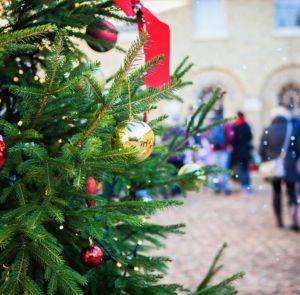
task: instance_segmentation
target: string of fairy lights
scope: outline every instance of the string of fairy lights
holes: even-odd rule
[[[143,241],[142,240],[138,240],[132,250],[130,250],[128,255],[125,255],[125,256],[127,260],[126,262],[122,262],[115,258],[107,248],[100,240],[96,239],[89,238],[90,247],[91,246],[98,246],[104,251],[105,255],[105,261],[111,261],[115,264],[117,268],[121,268],[128,269],[138,272],[140,269],[137,265],[133,265],[133,264],[128,261],[130,261],[134,258],[136,258],[138,254],[138,252],[141,247],[143,243]],[[59,227],[59,230],[63,230],[66,228],[65,227],[62,223]],[[115,242],[119,241],[119,237],[114,237]],[[66,226],[69,231],[74,232],[73,230]],[[76,233],[75,231],[75,235],[78,235],[77,231]],[[99,265],[95,265],[93,266],[97,266]]]
[[[20,80],[20,76],[24,75],[24,71],[23,69],[19,69],[18,72],[18,76],[17,74],[12,78],[13,82],[18,83]],[[33,80],[40,83],[40,84],[44,84],[46,82],[45,79],[38,77],[40,76],[35,75],[33,78]]]
[[[128,262],[121,262],[116,259],[105,246],[105,245],[98,240],[96,240],[96,244],[100,246],[103,250],[105,254],[105,259],[106,261],[110,260],[115,263],[116,267],[121,268],[127,268],[131,270],[138,271],[140,270],[140,268],[127,261]],[[129,261],[133,258],[137,257],[138,250],[142,247],[142,242],[143,241],[139,240],[134,247],[126,257]],[[20,79],[22,75],[24,75],[25,71],[23,69],[19,69],[17,73],[13,78],[13,82],[17,83],[20,82]],[[33,80],[40,83],[40,84],[44,84],[46,80],[39,77],[40,76],[34,75]],[[23,124],[23,121],[19,120],[17,124],[20,128]],[[58,230],[64,230],[65,226],[64,225],[60,225]],[[58,143],[60,144],[64,141],[62,139],[58,139]],[[120,240],[116,236],[114,239],[116,241]],[[94,245],[94,241],[89,244]]]
[[[21,78],[25,73],[26,72],[23,68],[19,68],[17,72],[12,78],[13,82],[18,83],[19,83]],[[45,79],[38,76],[39,75],[34,75],[33,78],[33,80],[40,83],[40,84],[44,84],[46,81]],[[37,44],[37,50],[41,52],[45,50],[45,46],[39,44],[38,46]]]
[[[96,246],[96,248],[100,247],[104,254],[100,261],[101,263],[103,260],[107,261],[111,261],[115,264],[117,268],[124,268],[124,276],[128,270],[132,270],[137,272],[141,270],[137,265],[133,265],[131,261],[132,259],[137,257],[139,251],[143,243],[141,240],[138,240],[134,246],[126,256],[124,253],[121,256],[125,258],[124,260],[116,259],[103,243],[97,239],[93,239],[89,238],[90,243],[90,247]],[[13,83],[21,83],[22,77],[27,72],[23,68],[19,68],[17,72],[12,78]],[[38,76],[39,75],[33,75],[32,80],[40,84],[44,84],[46,81],[45,79]],[[58,228],[60,230],[69,230],[72,232],[74,232],[69,226],[61,224]],[[77,2],[73,4],[75,9],[80,8],[81,4]],[[37,49],[42,52],[45,48],[39,44],[37,47]],[[20,128],[23,124],[23,121],[20,120],[17,124]],[[60,144],[64,141],[62,139],[58,139],[58,143]],[[119,241],[118,237],[114,237],[115,242]],[[75,233],[77,236],[78,234],[76,231]],[[98,264],[92,266],[98,266]]]

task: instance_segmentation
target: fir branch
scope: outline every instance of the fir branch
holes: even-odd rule
[[[201,104],[198,108],[193,114],[188,124],[187,129],[187,133],[190,134],[193,130],[195,127],[195,120],[196,120],[198,115],[200,114],[203,109],[205,105],[206,104]]]
[[[177,80],[182,78],[194,65],[193,63],[186,64],[189,59],[189,57],[188,56],[183,59],[183,61],[177,67],[172,75],[172,80]]]
[[[201,128],[206,117],[209,112],[213,107],[218,100],[219,100],[224,96],[225,92],[224,92],[219,88],[217,88],[214,92],[212,97],[208,102],[204,104],[198,123],[198,128]]]
[[[217,294],[221,293],[222,290],[227,289],[234,289],[230,285],[232,282],[244,276],[244,272],[240,272],[229,277],[217,284],[212,286],[208,286],[208,285],[211,280],[215,275],[222,267],[222,265],[218,265],[218,263],[227,245],[228,244],[224,243],[221,248],[216,255],[211,266],[210,267],[207,273],[207,274],[203,280],[198,286],[196,292],[192,294],[195,295],[202,295]],[[230,292],[230,294],[234,294],[236,292]]]
[[[55,43],[54,56],[52,64],[53,67],[51,71],[51,76],[47,79],[49,79],[49,83],[43,99],[41,103],[40,107],[37,113],[33,122],[33,128],[34,128],[40,116],[45,109],[46,106],[49,98],[51,94],[52,88],[54,84],[58,67],[58,63],[63,45],[64,34],[61,31],[56,38]]]
[[[143,47],[147,40],[147,34],[145,31],[141,31],[143,32],[140,32],[139,37],[132,45],[128,51],[124,61],[124,65],[121,70],[122,70],[124,77],[129,72],[134,62],[140,53]]]
[[[0,46],[3,46],[10,43],[19,42],[19,41],[28,39],[32,37],[33,37],[47,33],[53,32],[56,28],[56,26],[54,25],[41,25],[43,26],[33,27],[17,31],[11,32],[5,33],[7,34],[0,35]]]
[[[133,44],[129,50],[127,55],[124,61],[124,65],[119,71],[116,76],[113,84],[107,97],[111,97],[113,93],[118,94],[121,89],[127,74],[130,70],[134,62],[141,50],[146,41],[147,36],[145,32],[140,35],[138,40]],[[86,140],[98,126],[98,123],[105,113],[113,109],[117,108],[121,108],[125,106],[129,106],[129,101],[124,104],[120,104],[116,106],[105,105],[101,108],[96,116],[95,120],[91,123],[89,127],[84,133],[81,139],[76,144],[80,149]],[[139,103],[146,101],[150,101],[159,96],[167,93],[171,93],[170,91],[176,87],[177,83],[173,83],[175,84],[164,87],[163,87],[156,93],[149,95],[144,98],[139,100]],[[150,62],[146,65],[140,69],[149,69],[162,59],[161,58],[157,58]],[[88,78],[84,78],[90,87],[93,92],[95,96],[102,100],[102,98],[92,86]],[[133,106],[137,101],[132,101]],[[136,76],[132,76],[133,79],[136,79]]]
[[[245,276],[245,273],[243,272],[239,272],[227,278],[216,285],[210,286],[207,287],[201,290],[197,291],[194,295],[213,295],[222,294],[222,291],[228,290],[227,291],[228,294],[237,294],[237,293],[234,288],[230,286],[231,283]]]
[[[224,94],[225,93],[220,90],[222,89],[217,89],[214,93],[212,97],[208,102],[201,105],[199,107],[195,113],[193,115],[188,125],[187,130],[185,137],[178,141],[176,140],[180,138],[178,134],[176,139],[172,141],[172,144],[163,158],[163,159],[159,165],[160,168],[164,163],[169,158],[171,154],[175,153],[177,151],[181,150],[186,143],[189,138],[197,134],[202,127],[203,129],[203,123],[206,117],[209,112],[213,107],[218,100],[222,98]],[[197,114],[201,114],[199,120],[195,127],[195,122]]]
[[[99,155],[95,157],[94,157],[96,161],[104,161],[111,162],[115,159],[118,160],[122,159],[127,160],[131,159],[136,155],[137,151],[135,148],[127,148],[125,149],[117,150],[113,150],[108,152],[104,152]]]
[[[38,207],[32,215],[30,219],[30,224],[33,228],[35,226],[38,221],[39,223],[40,218],[42,217],[42,213],[46,210],[47,207],[50,203],[53,196],[51,181],[50,176],[49,165],[47,161],[46,164],[46,168],[47,182],[48,184],[46,189],[45,192],[46,197],[41,206]]]
[[[0,53],[3,53],[3,57],[7,56],[11,56],[17,54],[22,54],[20,53],[29,54],[27,53],[36,51],[36,45],[29,44],[25,44],[13,43],[12,44],[8,44],[3,46],[4,51]]]
[[[79,148],[81,148],[84,143],[97,127],[99,122],[109,109],[109,106],[106,106],[102,105],[102,106],[98,112],[94,120],[90,125],[76,145]],[[102,95],[98,93],[91,80],[86,76],[84,76],[84,79],[87,84],[93,93],[94,95],[98,100],[97,104],[98,103],[100,102],[104,103]]]
[[[24,270],[25,272],[24,266],[28,266],[29,257],[27,252],[23,247],[18,254],[16,261],[13,266],[12,271],[13,274],[16,274],[16,277],[13,278],[13,285],[11,289],[8,294],[14,294],[16,289],[20,283],[21,277],[22,276],[24,275]]]
[[[43,295],[43,292],[37,283],[36,283],[28,276],[26,276],[23,280],[22,285],[24,289],[26,294],[33,295]]]
[[[217,120],[214,122],[206,126],[203,126],[203,127],[199,129],[199,133],[202,133],[207,131],[217,126],[225,124],[232,121],[234,119],[232,118],[223,118],[225,119],[221,119]]]
[[[60,284],[63,289],[64,289],[66,294],[80,295],[84,295],[83,291],[79,289],[76,285],[69,280],[66,279],[65,276],[60,276],[60,278],[64,283],[65,284]]]
[[[97,127],[98,123],[103,116],[109,109],[109,107],[102,107],[102,108],[98,113],[95,119],[91,124],[89,128],[85,131],[81,139],[77,142],[76,146],[80,149],[86,140],[92,133]]]
[[[14,233],[16,229],[16,226],[14,225],[10,225],[0,230],[0,248],[3,249],[9,242],[11,238],[12,238]]]
[[[108,94],[108,99],[113,99],[117,97],[119,92],[121,89],[125,79],[128,72],[131,68],[133,63],[137,57],[140,53],[147,39],[147,34],[144,32],[142,32],[137,40],[133,43],[128,52],[126,58],[125,56],[124,64],[121,68],[117,73],[115,77],[114,82],[112,85]]]
[[[168,94],[172,94],[172,93],[174,90],[179,84],[178,80],[177,82],[174,83],[169,85],[166,85],[158,89],[149,89],[142,97],[137,99],[138,100],[132,100],[131,102],[133,108],[136,104],[139,104],[143,102],[154,102],[162,96]],[[129,103],[127,102],[125,103],[114,105],[111,106],[111,109],[115,111],[122,108],[123,107],[127,107]]]
[[[41,89],[37,87],[21,86],[15,85],[11,85],[10,84],[9,89],[12,93],[22,97],[23,98],[38,98],[42,97]]]
[[[140,79],[141,81],[145,74],[146,73],[151,73],[151,70],[157,65],[164,60],[162,56],[156,56],[144,65],[141,66],[131,74],[128,80],[129,80],[131,85],[136,88],[136,85]]]
[[[95,96],[98,100],[97,103],[98,103],[102,102],[103,104],[103,99],[102,94],[101,96],[95,88],[93,84],[87,76],[84,76],[84,80],[92,91]]]
[[[160,210],[175,206],[179,206],[183,204],[182,201],[170,200],[168,201],[155,201],[144,203],[146,202],[134,201],[122,202],[110,203],[102,207],[103,210],[112,211],[117,211],[122,210],[129,211],[136,214],[145,214],[146,212],[153,213],[158,210]]]
[[[26,202],[23,190],[24,188],[23,186],[19,181],[16,186],[16,194],[18,198],[20,206],[24,206],[26,203]]]
[[[208,284],[214,275],[219,269],[219,267],[217,267],[217,265],[224,251],[227,246],[227,243],[224,243],[217,253],[207,273],[207,274],[203,280],[199,285],[197,288],[197,291],[199,291],[208,285]]]

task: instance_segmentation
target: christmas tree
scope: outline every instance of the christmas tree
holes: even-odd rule
[[[185,144],[190,137],[211,127],[204,125],[205,117],[217,100],[221,98],[222,92],[218,89],[210,100],[199,107],[184,130],[153,148],[154,135],[164,137],[166,130],[162,125],[164,116],[145,123],[142,115],[162,100],[178,99],[175,91],[190,84],[182,79],[191,66],[186,58],[173,73],[170,83],[158,88],[144,88],[144,76],[163,60],[158,56],[144,64],[139,63],[148,36],[143,31],[124,57],[124,64],[109,82],[103,87],[94,76],[100,64],[91,64],[86,57],[74,44],[71,37],[83,38],[97,51],[104,51],[113,47],[110,40],[100,39],[82,31],[91,24],[99,23],[99,15],[131,22],[136,20],[122,15],[111,1],[22,1],[2,1],[1,17],[3,21],[0,38],[1,93],[0,146],[0,236],[1,294],[176,294],[186,290],[178,284],[164,284],[160,283],[167,269],[168,257],[149,256],[146,251],[163,245],[161,239],[170,234],[182,234],[183,224],[164,226],[152,223],[149,217],[158,210],[180,205],[182,201],[170,200],[154,200],[147,202],[138,196],[141,189],[155,196],[162,195],[166,188],[199,189],[208,174],[217,172],[215,167],[199,167],[178,176],[178,168],[168,162],[169,158],[187,148]],[[222,247],[206,276],[192,294],[232,294],[236,291],[230,283],[243,274],[236,274],[217,284],[211,284],[211,279],[221,267],[218,263],[224,247]],[[102,184],[103,189],[97,192],[97,184]]]

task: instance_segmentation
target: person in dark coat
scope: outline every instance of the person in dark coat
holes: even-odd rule
[[[248,193],[252,192],[250,176],[249,170],[249,166],[251,158],[252,142],[253,137],[250,125],[246,121],[244,114],[241,112],[237,112],[237,119],[233,123],[233,132],[234,134],[232,142],[231,167],[236,173],[237,179],[241,184],[244,191]]]
[[[300,193],[300,161],[298,158],[297,165],[297,173],[296,190],[296,195],[299,195]],[[299,117],[293,117],[293,119],[292,119],[294,123],[295,128],[298,132],[300,137],[300,121]]]
[[[281,198],[282,192],[281,184],[285,182],[289,199],[291,222],[291,229],[299,231],[298,214],[298,206],[295,185],[298,177],[297,170],[297,163],[300,153],[300,136],[299,131],[296,125],[296,121],[292,119],[290,111],[284,107],[280,106],[273,110],[271,113],[272,120],[270,125],[263,132],[260,145],[260,154],[263,161],[267,161],[275,159],[279,157],[282,151],[286,135],[288,123],[292,125],[292,129],[289,143],[287,151],[284,151],[285,155],[284,162],[285,177],[281,178],[276,178],[271,180],[271,183],[273,191],[273,207],[278,227],[283,227],[282,210]]]

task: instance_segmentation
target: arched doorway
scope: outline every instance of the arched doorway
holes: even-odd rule
[[[206,101],[212,96],[214,90],[218,88],[222,89],[225,93],[223,99],[218,101],[215,106],[215,109],[222,109],[224,112],[224,116],[233,116],[244,104],[245,92],[243,87],[237,77],[236,77],[226,69],[216,68],[209,69],[204,69],[193,75],[193,86],[189,88],[189,96],[194,98],[194,101],[189,101],[190,105],[195,107],[199,105],[201,102]]]

